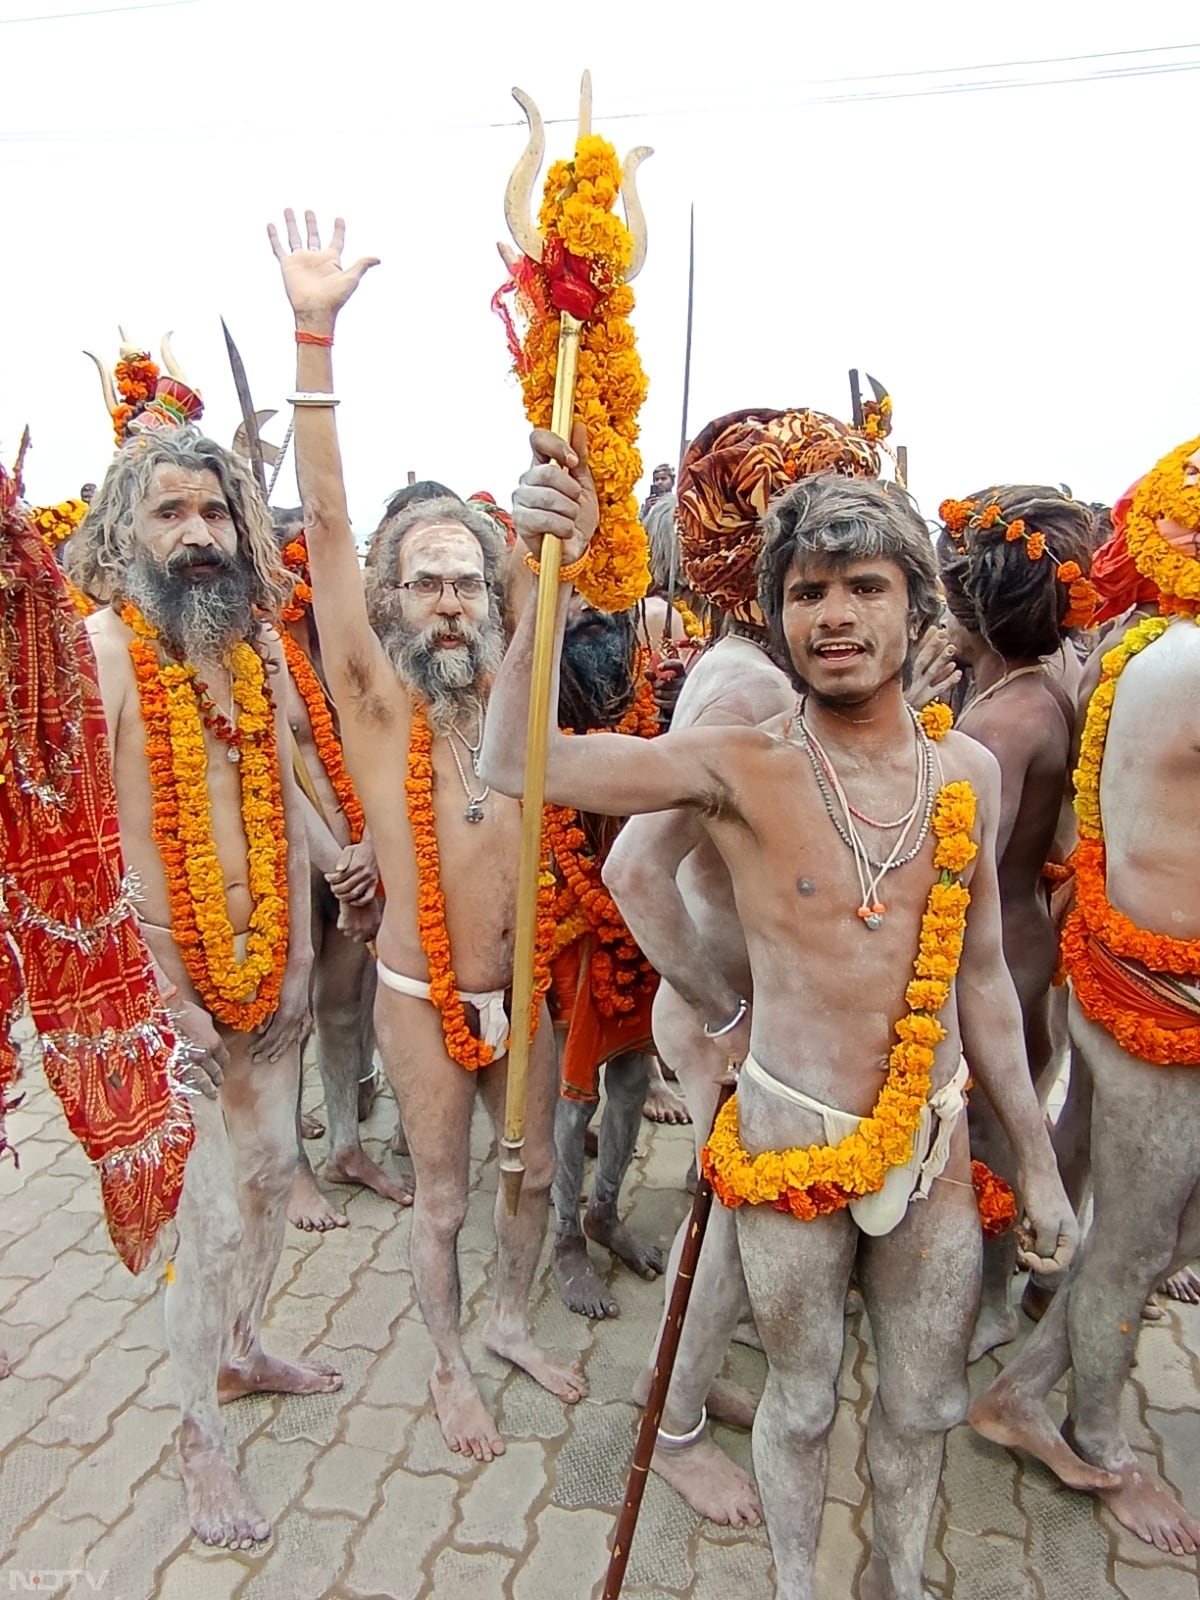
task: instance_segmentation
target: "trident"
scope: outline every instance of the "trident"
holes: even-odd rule
[[[538,891],[555,626],[561,543],[550,537],[543,544],[537,605],[525,775],[514,950],[512,1025],[500,1172],[508,1213],[516,1215],[525,1171],[523,1156],[534,971]],[[508,183],[504,203],[506,222],[518,249],[537,263],[542,260],[543,242],[534,219],[533,194],[545,152],[544,124],[533,98],[517,87],[511,93],[527,118],[529,141]],[[551,428],[563,441],[570,441],[582,321],[561,311]],[[644,264],[647,246],[646,223],[636,188],[636,169],[653,151],[640,146],[630,153],[623,166],[621,193],[627,221],[634,243],[627,281],[636,276]],[[582,138],[591,133],[592,89],[590,73],[584,72],[581,84],[577,135]]]

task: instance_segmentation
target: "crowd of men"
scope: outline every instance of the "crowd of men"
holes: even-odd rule
[[[879,1381],[868,1429],[873,1534],[865,1600],[918,1600],[947,1431],[967,1417],[967,1363],[1017,1337],[1016,1272],[1038,1325],[970,1415],[984,1436],[1036,1456],[1147,1542],[1178,1555],[1200,1550],[1200,1524],[1129,1446],[1120,1400],[1156,1290],[1200,1300],[1187,1263],[1200,1254],[1200,906],[1190,861],[1200,732],[1200,440],[1172,453],[1103,519],[1059,489],[1007,484],[942,503],[935,532],[884,466],[879,415],[853,426],[809,409],[735,411],[702,429],[675,475],[661,466],[645,506],[656,580],[648,601],[609,617],[560,584],[534,1016],[512,1015],[513,946],[536,588],[543,540],[560,539],[568,575],[585,558],[599,518],[584,435],[536,431],[510,519],[489,500],[417,483],[393,497],[361,563],[347,509],[335,418],[334,327],[374,261],[342,267],[340,222],[328,247],[288,213],[285,239],[270,231],[296,328],[295,449],[302,510],[273,517],[245,460],[201,435],[176,375],[142,408],[66,548],[65,567],[91,641],[111,757],[116,819],[145,955],[197,1086],[165,1304],[166,1336],[181,1398],[180,1459],[191,1525],[206,1543],[246,1549],[270,1534],[226,1437],[219,1406],[246,1393],[336,1391],[336,1370],[267,1354],[260,1325],[286,1229],[345,1226],[304,1155],[300,1056],[313,1030],[330,1142],[323,1176],[411,1208],[411,1273],[436,1354],[429,1391],[447,1448],[487,1463],[506,1448],[464,1352],[456,1241],[467,1211],[470,1119],[480,1097],[500,1140],[511,1030],[531,1027],[523,1185],[515,1215],[497,1197],[495,1295],[483,1342],[569,1406],[588,1394],[581,1366],[540,1344],[528,1308],[551,1212],[554,1274],[568,1306],[596,1318],[620,1312],[589,1244],[669,1287],[677,1264],[623,1224],[618,1200],[642,1113],[693,1123],[698,1163],[717,1193],[652,1466],[703,1517],[769,1533],[781,1600],[811,1600],[847,1297],[856,1288],[871,1324]],[[394,1161],[368,1159],[358,1129],[374,1100],[377,1055],[398,1104]],[[730,1338],[750,1320],[768,1360],[759,1400],[721,1378]],[[753,1429],[753,1478],[728,1459],[709,1434],[709,1417]],[[581,1218],[582,1163],[604,1085],[594,1182]],[[1051,1128],[1045,1098],[1069,1056],[1069,1102]],[[1046,1396],[1071,1371],[1069,1425],[1053,1423]],[[738,1093],[712,1126],[721,1084],[735,1070]]]

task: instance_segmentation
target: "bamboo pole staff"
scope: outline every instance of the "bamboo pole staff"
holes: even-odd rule
[[[701,1172],[693,1199],[688,1227],[666,1319],[658,1347],[652,1381],[637,1436],[624,1501],[617,1526],[601,1600],[619,1600],[648,1475],[694,1281],[694,1277],[713,1202],[713,1190],[710,1182]],[[731,1081],[721,1084],[713,1122],[734,1089]]]

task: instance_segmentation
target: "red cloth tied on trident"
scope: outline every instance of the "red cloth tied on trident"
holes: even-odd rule
[[[0,1154],[5,1150],[4,1111],[13,1107],[19,1065],[8,1027],[26,1004],[38,1030],[47,1079],[62,1103],[69,1126],[98,1170],[109,1232],[124,1263],[135,1273],[148,1264],[158,1231],[175,1216],[194,1130],[182,1093],[170,1074],[178,1049],[157,988],[133,908],[133,886],[124,875],[107,730],[90,644],[52,556],[17,504],[16,485],[0,468],[0,938]]]

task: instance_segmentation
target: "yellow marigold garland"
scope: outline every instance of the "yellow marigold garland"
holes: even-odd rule
[[[46,544],[51,548],[67,540],[77,530],[87,513],[88,507],[86,502],[72,498],[53,506],[35,508],[30,514],[34,526]]]
[[[538,221],[549,258],[559,259],[565,251],[597,296],[581,334],[574,415],[586,425],[590,468],[598,495],[600,521],[575,586],[590,604],[609,613],[629,608],[647,593],[650,583],[647,539],[639,521],[634,489],[643,469],[637,446],[639,412],[648,388],[629,319],[634,303],[633,290],[621,280],[629,265],[633,244],[629,230],[612,209],[619,192],[622,172],[612,145],[591,134],[577,142],[574,160],[550,165]],[[560,317],[553,302],[545,267],[526,262],[519,282],[521,308],[529,320],[516,363],[528,419],[535,427],[549,427],[552,413]]]
[[[440,857],[433,802],[433,732],[423,705],[414,701],[405,787],[408,814],[418,871],[418,934],[428,963],[430,999],[441,1013],[446,1050],[452,1060],[469,1072],[490,1065],[495,1058],[492,1048],[473,1034],[467,1024],[465,1006],[459,996],[446,919],[446,902],[440,875]],[[531,1012],[528,1022],[530,1039],[536,1034],[541,1003],[550,986],[550,965],[554,934],[553,903],[554,881],[544,829],[539,887]]]
[[[200,999],[213,1016],[235,1030],[246,1033],[265,1022],[277,1009],[288,950],[289,929],[286,839],[274,717],[266,686],[265,666],[257,651],[243,640],[232,647],[230,666],[240,751],[241,816],[247,844],[248,881],[253,904],[245,960],[237,959],[222,870],[214,841],[207,775],[208,753],[197,695],[195,669],[186,663],[160,663],[155,645],[159,633],[133,605],[124,605],[119,615],[134,634],[130,647],[145,730],[153,804],[152,836],[163,861],[171,907],[173,935]]]
[[[1103,655],[1101,680],[1089,703],[1077,767],[1074,776],[1080,841],[1071,858],[1076,884],[1075,903],[1062,932],[1062,962],[1085,1014],[1103,1026],[1126,1051],[1149,1063],[1167,1065],[1200,1065],[1200,1028],[1165,1029],[1141,1013],[1116,1004],[1092,966],[1089,940],[1092,935],[1116,957],[1137,961],[1150,972],[1193,978],[1200,970],[1200,939],[1180,939],[1140,928],[1107,899],[1106,851],[1100,797],[1101,772],[1117,684],[1128,662],[1162,635],[1170,624],[1169,616],[1143,620],[1127,631],[1117,646]]]
[[[345,763],[341,742],[335,729],[328,697],[309,659],[298,642],[285,627],[280,633],[288,669],[306,708],[316,750],[349,827],[351,843],[357,843],[362,839],[365,827],[365,815]]]
[[[946,783],[936,796],[932,825],[936,841],[934,864],[938,872],[922,918],[912,980],[906,992],[907,1014],[898,1020],[886,1078],[872,1112],[838,1145],[767,1151],[752,1157],[740,1142],[736,1094],[724,1105],[702,1154],[703,1169],[723,1205],[765,1204],[805,1221],[846,1207],[852,1200],[880,1191],[889,1171],[910,1159],[921,1112],[929,1099],[936,1047],[947,1035],[936,1016],[948,1000],[961,958],[970,895],[960,876],[979,849],[971,835],[976,819],[976,798],[968,781]]]
[[[1174,547],[1157,527],[1158,520],[1169,520],[1186,529],[1200,529],[1200,484],[1187,484],[1183,473],[1190,457],[1200,449],[1200,436],[1178,447],[1162,459],[1136,489],[1125,525],[1126,544],[1139,571],[1160,589],[1159,607],[1162,612],[1194,615],[1200,611],[1200,559],[1185,550]]]

